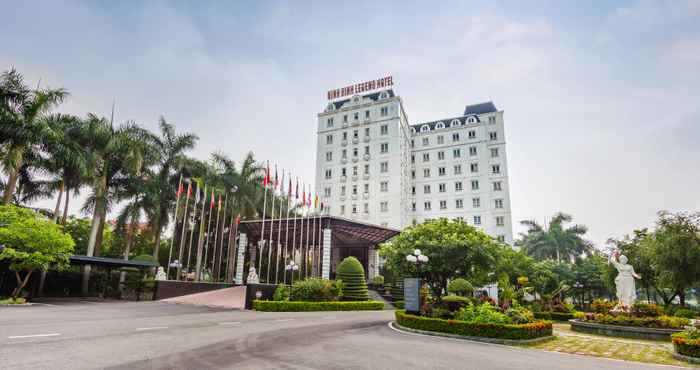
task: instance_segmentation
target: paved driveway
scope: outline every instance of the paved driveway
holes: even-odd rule
[[[268,313],[224,310],[159,302],[127,302],[123,303],[89,303],[60,306],[37,306],[25,308],[0,308],[0,368],[17,369],[88,369],[105,368],[140,369],[374,369],[662,369],[656,366],[502,346],[482,344],[444,338],[427,337],[397,332],[387,326],[393,315],[392,311],[296,313]]]

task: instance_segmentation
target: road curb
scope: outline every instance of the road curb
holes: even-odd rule
[[[474,342],[486,343],[511,346],[538,343],[550,340],[556,338],[553,335],[539,338],[523,340],[502,339],[494,338],[477,337],[469,336],[465,336],[454,334],[435,332],[409,328],[402,326],[395,321],[393,321],[388,324],[392,329],[403,332],[431,336],[442,337]]]

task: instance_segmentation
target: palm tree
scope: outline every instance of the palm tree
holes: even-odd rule
[[[160,137],[153,137],[153,150],[156,157],[156,174],[153,180],[155,184],[152,188],[154,192],[154,211],[150,220],[151,228],[154,234],[153,258],[158,258],[158,254],[162,231],[169,222],[169,215],[174,207],[176,190],[178,183],[179,175],[177,171],[182,169],[186,162],[186,152],[194,147],[198,139],[196,135],[190,133],[176,134],[174,126],[168,123],[162,116],[159,121]]]
[[[564,225],[572,221],[572,216],[560,212],[555,214],[549,224],[544,227],[533,220],[524,220],[520,223],[528,227],[527,233],[521,233],[521,239],[516,242],[516,245],[521,247],[526,254],[539,259],[553,259],[560,263],[563,257],[567,258],[571,261],[584,254],[590,253],[593,248],[591,243],[582,237],[587,231],[587,226],[575,224],[568,227]]]
[[[22,171],[32,158],[39,158],[41,150],[45,147],[46,141],[54,138],[53,128],[43,123],[42,118],[65,99],[68,94],[64,89],[31,89],[24,85],[23,78],[15,69],[0,74],[0,141],[2,166],[7,175],[2,200],[4,204],[9,204],[15,192]]]
[[[95,253],[99,234],[103,226],[107,210],[124,188],[130,176],[140,176],[139,170],[143,168],[144,158],[148,152],[148,144],[153,139],[150,133],[132,122],[128,122],[115,128],[110,121],[90,113],[84,124],[76,134],[88,154],[88,168],[92,169],[94,176],[91,187],[92,192],[85,208],[92,209],[93,213],[87,251],[87,255],[92,257]],[[84,268],[82,292],[87,293],[88,288],[90,267]]]

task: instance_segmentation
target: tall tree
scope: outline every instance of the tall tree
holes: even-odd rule
[[[52,140],[55,136],[52,127],[45,124],[42,118],[63,101],[68,94],[64,89],[37,88],[32,89],[24,85],[23,76],[13,69],[0,74],[0,139],[1,157],[3,169],[7,176],[2,199],[3,205],[11,202],[23,169],[30,158],[40,158],[39,152],[44,148],[47,140]]]
[[[520,240],[516,241],[516,245],[522,248],[525,253],[539,259],[553,259],[558,262],[562,262],[562,258],[566,258],[570,262],[572,262],[581,255],[590,253],[593,247],[591,243],[582,237],[587,231],[587,226],[576,224],[567,227],[566,224],[572,221],[572,216],[560,212],[554,215],[551,221],[544,227],[533,220],[527,220],[521,221],[521,224],[528,227],[527,233],[521,234]]]

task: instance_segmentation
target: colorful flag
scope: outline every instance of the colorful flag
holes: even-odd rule
[[[222,199],[221,194],[219,194],[218,207],[218,211],[220,211],[222,207]]]
[[[178,189],[176,193],[176,197],[179,198],[182,194],[184,191],[182,182],[180,182]]]
[[[279,184],[278,180],[278,176],[277,165],[275,165],[275,176],[273,186],[274,189],[277,190]]]
[[[191,198],[192,189],[191,185],[188,185],[188,189],[187,196],[188,199]]]
[[[263,187],[267,187],[269,185],[270,181],[270,173],[269,162],[268,160],[263,181]]]
[[[211,194],[210,206],[210,210],[214,208],[215,202],[215,196],[213,188]]]
[[[237,214],[235,221],[235,224],[238,225],[240,224],[241,218],[240,214]]]
[[[306,207],[306,190],[304,185],[302,185],[302,203],[303,207]]]
[[[200,190],[198,184],[197,185],[195,192],[195,204],[198,204],[200,199]]]

